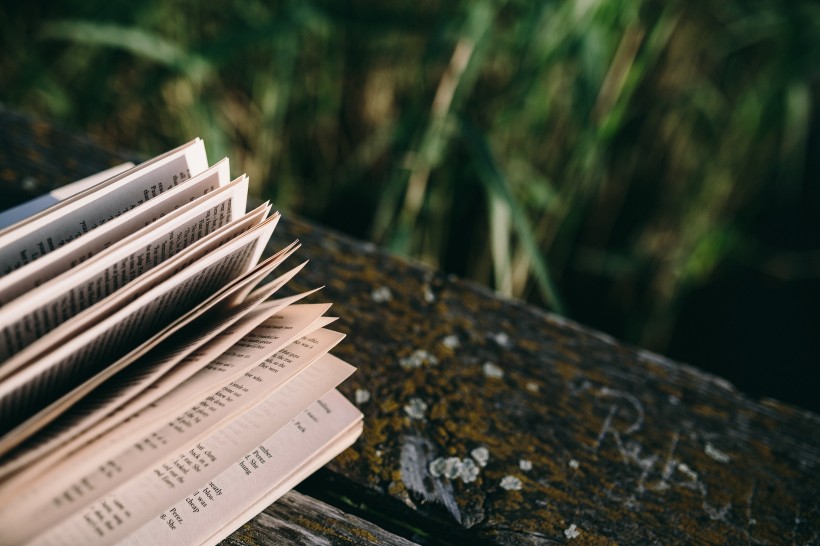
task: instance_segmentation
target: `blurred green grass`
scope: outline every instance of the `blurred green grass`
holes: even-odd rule
[[[787,282],[820,278],[818,230],[816,192],[820,45],[820,5],[813,1],[730,0],[726,2],[625,0],[420,2],[326,1],[273,2],[32,2],[1,6],[0,102],[80,128],[108,144],[154,155],[198,135],[205,139],[211,159],[229,155],[233,166],[250,174],[253,193],[279,206],[485,284],[506,295],[528,299],[651,349],[691,356],[675,347],[698,340],[697,317],[682,325],[691,297],[740,272]],[[678,340],[676,331],[695,332]]]

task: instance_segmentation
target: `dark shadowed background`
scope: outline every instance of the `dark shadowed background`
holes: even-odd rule
[[[774,397],[819,411],[820,327],[820,5],[816,1],[738,0],[626,0],[460,1],[135,2],[70,0],[62,2],[4,2],[0,9],[0,103],[90,134],[106,145],[155,155],[197,136],[204,137],[212,161],[229,154],[233,173],[248,172],[255,196],[314,220],[552,310],[631,342],[722,375],[751,395]]]

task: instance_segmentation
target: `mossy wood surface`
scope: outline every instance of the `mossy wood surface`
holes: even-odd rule
[[[299,536],[335,543],[367,544],[400,536],[417,543],[460,542],[513,544],[582,543],[687,543],[800,544],[820,542],[820,417],[778,402],[751,400],[717,377],[620,343],[575,323],[385,253],[376,248],[317,227],[286,213],[271,246],[276,247],[297,238],[303,243],[297,257],[311,260],[291,290],[325,286],[311,301],[333,301],[332,315],[342,317],[333,327],[349,335],[333,353],[358,367],[358,372],[340,388],[365,414],[365,432],[359,441],[291,495],[236,532],[228,543],[287,543]],[[6,206],[123,161],[124,157],[88,140],[0,109],[0,179]]]

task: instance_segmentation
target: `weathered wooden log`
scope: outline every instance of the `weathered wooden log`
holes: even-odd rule
[[[325,545],[329,546],[340,544],[355,546],[378,545],[411,546],[416,544],[397,535],[390,533],[366,520],[352,515],[305,495],[291,491],[269,507],[253,520],[240,528],[230,537],[223,542],[224,545],[244,546],[244,545],[269,544],[300,546]]]
[[[359,544],[356,532],[403,536],[417,542],[532,544],[572,541],[587,543],[701,543],[800,544],[820,542],[820,417],[772,400],[754,401],[717,377],[624,344],[558,316],[495,295],[486,290],[313,225],[286,213],[275,237],[275,246],[299,237],[303,244],[298,257],[312,261],[295,282],[295,289],[326,285],[313,301],[333,301],[332,314],[342,317],[335,327],[349,336],[334,352],[360,369],[341,389],[366,413],[363,438],[300,489],[318,500],[294,494],[241,529],[230,543],[284,543],[290,539]],[[23,197],[95,172],[123,160],[124,156],[46,124],[0,110],[0,178],[8,207]],[[323,513],[319,502],[337,505]]]

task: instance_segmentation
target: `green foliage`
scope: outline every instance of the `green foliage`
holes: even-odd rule
[[[527,298],[578,317],[592,306],[607,306],[626,320],[621,336],[663,350],[685,295],[753,245],[745,225],[773,191],[785,199],[800,193],[818,99],[816,72],[820,62],[820,7],[813,1],[735,0],[724,2],[627,0],[418,2],[178,2],[113,3],[72,1],[45,5],[26,3],[0,8],[3,24],[0,102],[76,125],[113,145],[155,154],[197,135],[205,138],[212,158],[228,155],[250,175],[255,195],[429,263],[481,281],[508,295]],[[588,301],[583,280],[604,287],[595,302]]]

